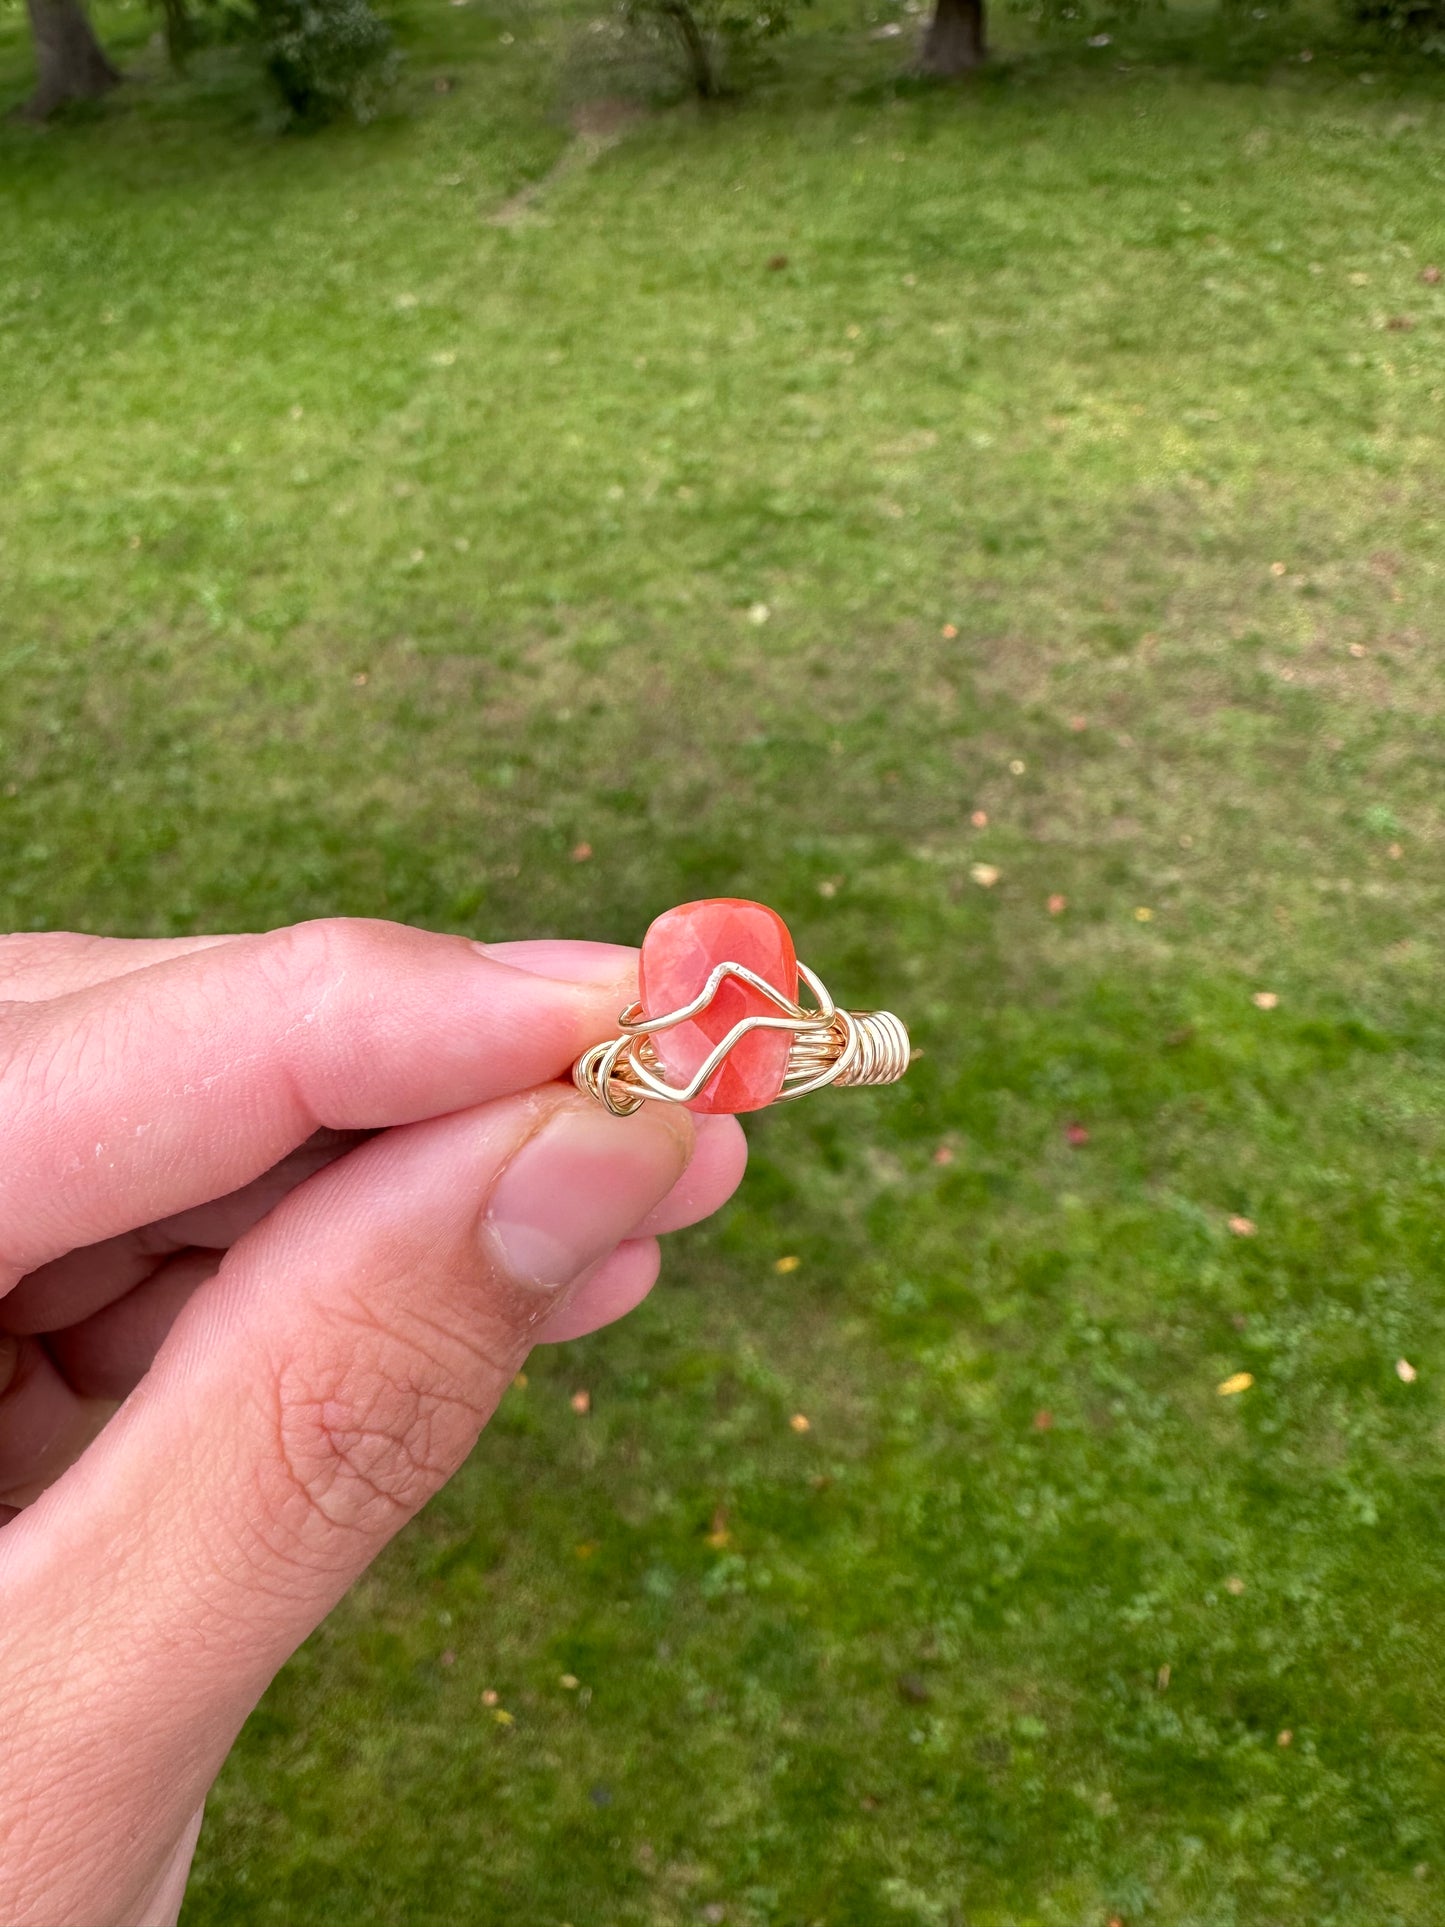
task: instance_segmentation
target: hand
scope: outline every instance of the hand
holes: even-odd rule
[[[653,1104],[619,1121],[557,1080],[635,994],[635,952],[580,943],[482,946],[385,924],[329,921],[262,936],[131,943],[66,936],[0,939],[0,1502],[0,1681],[0,1920],[23,1923],[169,1923],[178,1911],[206,1792],[240,1726],[276,1671],[383,1546],[463,1461],[531,1343],[582,1334],[632,1308],[657,1275],[657,1235],[715,1210],[740,1178],[744,1154],[737,1124]]]

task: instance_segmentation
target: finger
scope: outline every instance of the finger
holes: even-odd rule
[[[656,1282],[661,1266],[661,1248],[655,1238],[635,1238],[625,1241],[581,1283],[567,1302],[537,1330],[536,1343],[559,1343],[585,1336],[624,1317],[644,1301]]]
[[[242,1721],[273,1674],[387,1540],[460,1463],[517,1368],[537,1327],[675,1184],[691,1144],[687,1114],[659,1105],[617,1120],[583,1097],[555,1085],[385,1133],[300,1187],[232,1250],[217,1278],[186,1305],[152,1370],[95,1444],[31,1509],[0,1532],[0,1678],[6,1681],[6,1719],[0,1723],[0,1809],[14,1816],[0,1873],[0,1920],[129,1919],[155,1885]]]
[[[114,1402],[83,1399],[69,1386],[42,1346],[35,1339],[0,1339],[0,1502],[11,1505],[26,1504],[80,1455],[114,1410]]]
[[[127,1397],[150,1367],[174,1321],[195,1290],[217,1273],[224,1256],[222,1249],[185,1251],[159,1267],[141,1284],[85,1320],[46,1338],[46,1351],[71,1391],[80,1398],[118,1401]]]
[[[150,1366],[175,1317],[196,1287],[217,1272],[225,1249],[306,1176],[332,1162],[341,1146],[348,1148],[357,1140],[330,1133],[324,1143],[315,1139],[263,1180],[217,1205],[168,1221],[179,1248],[188,1229],[200,1249],[187,1248],[166,1262],[147,1257],[148,1276],[77,1316],[33,1326],[8,1316],[15,1306],[26,1318],[46,1313],[45,1299],[30,1301],[31,1285],[68,1263],[66,1259],[27,1278],[0,1306],[0,1322],[13,1331],[46,1330],[46,1349],[72,1391],[82,1397],[118,1400],[127,1396]],[[720,1116],[694,1117],[694,1154],[678,1182],[638,1228],[638,1237],[623,1245],[580,1285],[557,1328],[550,1321],[538,1335],[549,1343],[580,1336],[616,1321],[638,1305],[655,1282],[660,1262],[655,1236],[712,1215],[738,1187],[746,1160],[746,1140],[734,1119]]]
[[[115,939],[82,934],[44,932],[0,936],[0,1001],[40,1001],[118,977],[152,964],[235,940],[225,935],[200,935],[169,939]]]
[[[700,1114],[693,1118],[695,1139],[692,1159],[675,1187],[640,1228],[644,1234],[661,1235],[700,1221],[716,1212],[736,1190],[745,1172],[748,1140],[734,1116]]]
[[[501,963],[468,941],[370,921],[332,920],[232,942],[163,962],[48,1003],[12,1006],[0,1045],[0,1291],[65,1252],[202,1203],[252,1181],[319,1128],[372,1129],[458,1110],[557,1077],[616,1021],[619,984],[560,981]]]
[[[196,1247],[224,1251],[300,1183],[365,1139],[367,1134],[320,1131],[251,1184],[223,1198],[109,1240],[75,1250],[28,1274],[0,1303],[0,1329],[18,1333],[53,1333],[78,1324],[142,1285],[172,1255]]]

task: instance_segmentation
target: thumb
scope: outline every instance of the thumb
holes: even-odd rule
[[[85,1456],[0,1537],[0,1677],[6,1681],[6,1718],[0,1726],[0,1809],[17,1816],[0,1870],[0,1920],[150,1922],[194,1813],[243,1720],[280,1666],[386,1543],[461,1464],[526,1352],[533,1331],[672,1188],[687,1162],[693,1137],[686,1113],[655,1105],[621,1121],[559,1085],[383,1134],[302,1186],[240,1242],[179,1318],[149,1375]]]

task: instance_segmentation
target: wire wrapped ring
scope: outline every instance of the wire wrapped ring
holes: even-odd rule
[[[758,974],[737,962],[721,961],[711,971],[702,992],[688,1004],[659,1016],[647,1016],[638,1002],[621,1012],[619,1035],[586,1051],[572,1068],[575,1085],[618,1117],[635,1113],[648,1098],[687,1105],[697,1098],[741,1039],[755,1030],[784,1030],[792,1034],[782,1085],[773,1102],[783,1102],[829,1086],[889,1085],[904,1076],[911,1058],[909,1035],[901,1020],[889,1011],[851,1011],[838,1008],[818,976],[799,961],[797,972],[816,1002],[811,1009],[790,998]],[[715,1045],[685,1085],[669,1084],[652,1036],[694,1018],[710,1004],[727,979],[738,979],[763,995],[779,1014],[745,1016]]]

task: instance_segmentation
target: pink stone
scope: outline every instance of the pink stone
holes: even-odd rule
[[[766,905],[739,899],[709,899],[677,906],[654,920],[643,939],[640,964],[640,995],[645,1014],[659,1016],[690,1003],[703,989],[711,970],[723,960],[744,965],[795,1002],[798,994],[798,969],[793,942],[784,921]],[[777,1098],[784,1078],[792,1037],[787,1031],[755,1031],[740,1040],[688,1109],[704,1113],[736,1113],[764,1107]],[[752,1015],[783,1015],[759,991],[737,979],[723,982],[711,1004],[690,1021],[657,1033],[652,1040],[670,1082],[686,1085],[712,1050],[742,1018]]]

